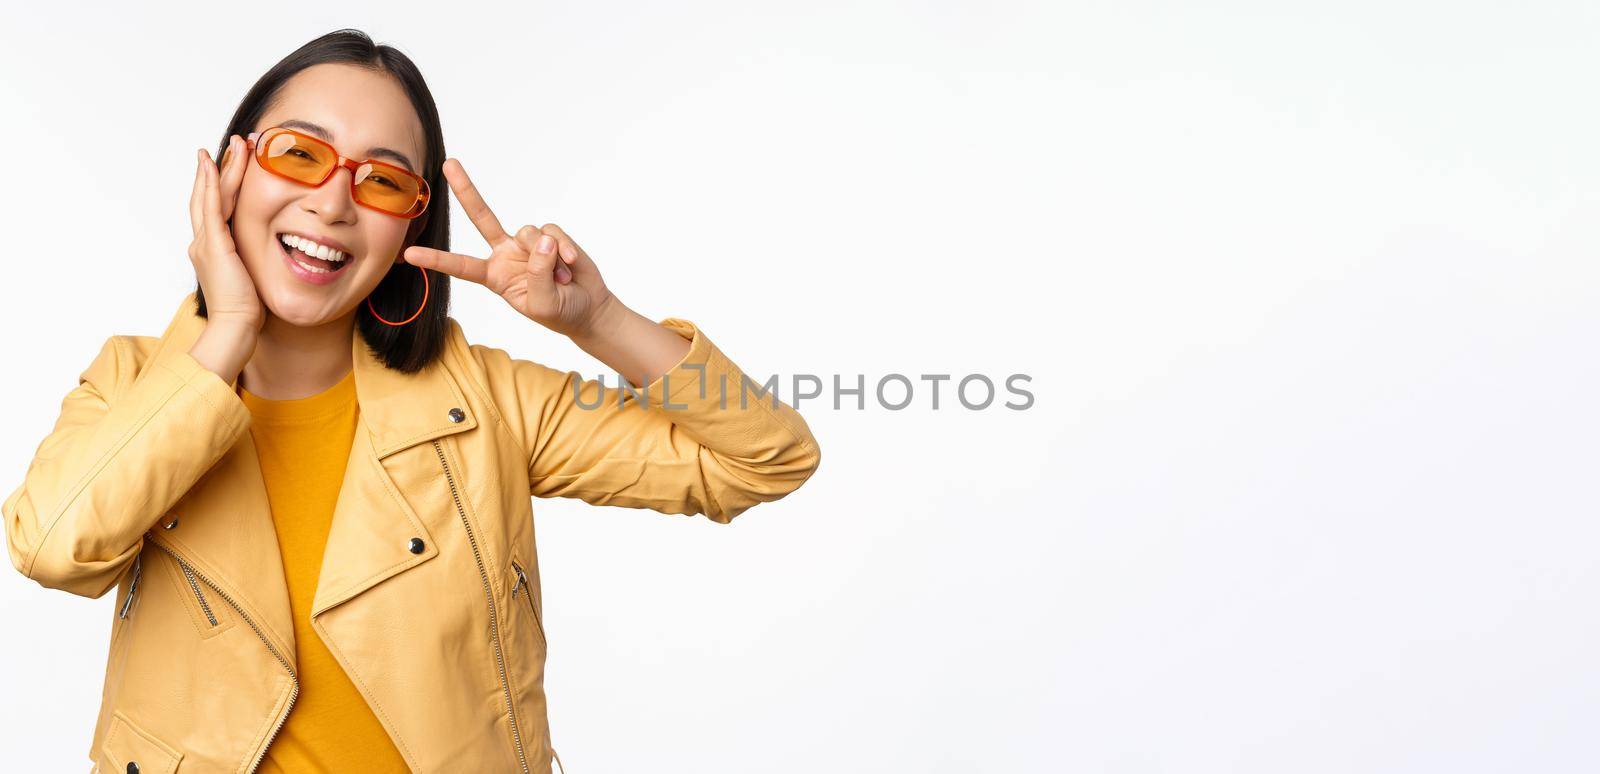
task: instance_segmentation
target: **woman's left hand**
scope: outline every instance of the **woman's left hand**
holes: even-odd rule
[[[554,331],[576,339],[590,335],[602,310],[614,304],[594,262],[560,227],[552,223],[539,228],[524,226],[513,236],[507,234],[458,161],[448,158],[443,164],[443,172],[452,191],[492,251],[488,258],[479,258],[418,246],[407,247],[403,255],[405,262],[483,285],[497,294],[520,313]]]

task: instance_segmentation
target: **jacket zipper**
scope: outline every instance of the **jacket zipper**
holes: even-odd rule
[[[210,625],[214,627],[219,624],[199,587],[194,574],[189,568],[180,561],[179,563],[187,581],[196,597]]]
[[[137,589],[141,573],[142,553],[137,555],[134,563],[132,578],[130,582],[128,595],[123,605],[118,614],[119,619],[125,619],[127,615]]]
[[[539,632],[541,640],[545,640],[545,634],[531,595],[531,587],[522,567],[517,560],[513,558],[512,563],[517,579],[510,594],[515,598],[519,588],[524,589],[524,596],[527,601],[528,608]]]
[[[439,441],[432,442],[448,484],[455,507],[466,531],[480,575],[490,615],[491,633],[499,676],[502,683],[506,704],[506,708],[521,769],[526,774],[530,773],[514,710],[512,692],[508,677],[498,631],[498,619],[490,581],[472,527],[466,515],[451,471]]]
[[[273,728],[259,754],[252,763],[248,771],[255,772],[265,755],[266,751],[286,720],[298,696],[300,686],[294,669],[278,650],[270,642],[259,627],[228,594],[202,574],[194,570],[173,550],[153,540],[149,542],[172,557],[180,566],[193,585],[193,578],[198,578],[217,591],[218,595],[228,603],[242,619],[246,621],[270,652],[286,670],[291,678],[292,690],[288,706]]]

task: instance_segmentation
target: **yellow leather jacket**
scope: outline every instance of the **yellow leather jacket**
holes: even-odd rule
[[[688,354],[665,378],[671,405],[662,405],[662,378],[650,385],[645,408],[632,395],[621,409],[613,386],[599,409],[600,384],[466,340],[453,318],[442,359],[413,376],[389,370],[354,336],[353,360],[360,421],[334,514],[313,606],[312,626],[358,687],[414,772],[550,772],[552,756],[543,683],[546,653],[531,495],[705,516],[723,524],[757,503],[775,500],[798,488],[820,464],[819,447],[799,413],[770,395],[739,401],[743,373],[691,322],[671,317],[661,323],[691,341]],[[161,337],[113,336],[86,370],[3,510],[10,558],[20,572],[44,586],[95,599],[117,588],[104,688],[90,755],[100,772],[224,771],[252,772],[295,703],[299,689],[289,603],[265,490],[249,431],[250,414],[233,387],[186,354],[204,325],[190,293]]]

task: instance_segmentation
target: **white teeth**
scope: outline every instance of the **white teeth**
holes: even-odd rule
[[[299,250],[309,256],[326,260],[340,262],[347,260],[349,256],[343,252],[291,234],[280,234],[280,240],[290,248]]]

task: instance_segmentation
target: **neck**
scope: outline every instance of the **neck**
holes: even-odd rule
[[[253,353],[241,372],[240,384],[254,395],[271,400],[286,400],[302,398],[317,394],[335,385],[347,375],[353,366],[352,355],[355,317],[353,313],[313,327],[296,326],[268,313]]]

